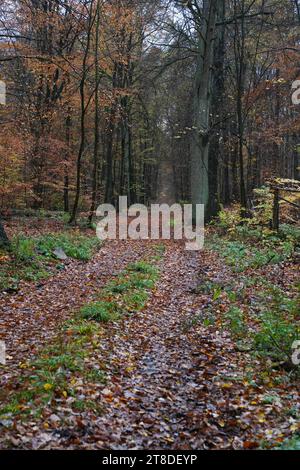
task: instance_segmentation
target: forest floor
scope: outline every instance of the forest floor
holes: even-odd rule
[[[47,277],[36,280],[21,280],[15,288],[5,288],[0,295],[0,340],[5,341],[7,349],[7,364],[0,367],[1,402],[0,417],[0,449],[241,449],[274,448],[292,438],[293,445],[298,445],[300,426],[299,375],[293,368],[286,351],[281,352],[281,336],[289,335],[287,316],[294,315],[298,304],[295,284],[299,273],[299,264],[289,257],[271,263],[263,260],[264,253],[242,252],[220,238],[208,234],[206,248],[199,252],[188,252],[180,242],[120,241],[107,242],[94,250],[90,260],[68,259],[51,269]],[[34,224],[29,219],[23,228],[28,238],[61,231],[60,223]],[[267,302],[277,313],[284,311],[278,331],[270,333],[266,326],[273,323],[269,313],[263,318]],[[11,235],[21,228],[17,221],[6,228]],[[270,337],[278,346],[264,347]],[[7,268],[9,261],[4,255],[1,261]],[[259,255],[263,261],[254,264],[251,258],[260,260]]]

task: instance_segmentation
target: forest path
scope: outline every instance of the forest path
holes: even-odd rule
[[[232,355],[233,347],[227,335],[208,331],[197,318],[202,311],[204,298],[193,293],[193,288],[202,281],[208,267],[205,252],[188,252],[179,242],[165,242],[166,252],[160,263],[161,268],[160,279],[145,309],[105,328],[94,361],[106,365],[107,382],[98,388],[97,395],[101,411],[85,410],[70,413],[68,407],[62,407],[60,398],[55,406],[49,404],[44,411],[44,420],[19,421],[16,415],[12,432],[0,426],[0,441],[7,447],[58,449],[183,449],[212,448],[218,444],[220,429],[215,423],[218,416],[217,407],[227,406],[226,391],[219,387],[217,379],[219,373],[233,373],[237,366],[233,357],[228,361],[227,354]],[[1,334],[8,343],[9,365],[2,377],[3,392],[14,381],[16,388],[20,374],[20,362],[26,363],[35,358],[39,348],[43,349],[56,335],[59,324],[68,318],[97,291],[131,262],[144,259],[151,254],[153,246],[151,242],[108,242],[91,262],[83,265],[71,264],[66,270],[35,289],[25,286],[24,290],[13,296],[0,298],[1,310]],[[222,432],[222,447],[231,447],[233,436]],[[92,393],[83,390],[82,394]]]
[[[250,354],[240,349],[218,319],[224,312],[222,303],[214,303],[212,293],[203,293],[202,287],[208,283],[228,282],[233,284],[232,272],[214,252],[206,249],[199,252],[188,252],[180,242],[164,242],[166,250],[162,259],[156,261],[160,267],[160,277],[145,308],[131,315],[124,315],[119,321],[105,324],[96,344],[90,343],[90,354],[86,367],[97,367],[105,373],[106,382],[86,381],[79,371],[68,378],[74,381],[74,391],[83,404],[91,399],[99,408],[90,407],[73,410],[74,395],[55,396],[43,407],[41,416],[24,419],[16,415],[0,420],[0,447],[28,449],[101,449],[110,450],[149,449],[153,450],[228,449],[256,448],[263,436],[277,435],[283,428],[288,435],[290,424],[282,413],[282,404],[276,401],[272,404],[264,403],[265,397],[278,392],[275,384],[270,386],[259,379],[259,364]],[[22,374],[16,359],[28,360],[35,357],[36,347],[54,338],[59,321],[69,318],[74,310],[91,298],[96,291],[126,267],[129,262],[153,258],[154,251],[152,242],[108,242],[91,262],[47,281],[42,294],[29,290],[23,293],[27,300],[12,297],[10,303],[12,319],[7,309],[4,317],[10,324],[12,346],[20,343],[20,351],[13,361],[14,366],[2,378],[6,384]],[[18,321],[26,321],[24,307],[31,309],[33,320],[21,327]],[[258,375],[257,384],[252,385],[247,377],[254,373],[256,366]],[[210,312],[217,314],[215,324],[206,323]],[[295,389],[283,389],[282,400],[286,400]]]
[[[113,241],[101,248],[91,261],[86,263],[69,259],[64,269],[52,277],[34,285],[25,282],[15,295],[0,293],[0,340],[5,341],[8,358],[9,367],[4,369],[0,368],[0,387],[2,387],[14,377],[20,374],[19,363],[26,363],[35,357],[36,353],[57,335],[58,326],[72,316],[76,310],[93,298],[94,294],[110,280],[124,269],[127,264],[138,260],[151,249],[150,244],[138,241],[134,244],[129,241]]]
[[[125,329],[118,332],[115,338],[115,349],[112,354],[118,356],[128,352],[133,369],[130,374],[120,377],[114,386],[122,393],[122,399],[112,389],[112,394],[118,397],[107,409],[97,423],[98,429],[107,429],[110,435],[103,442],[103,448],[110,446],[115,449],[142,448],[168,448],[177,441],[185,441],[184,427],[180,424],[184,416],[193,409],[197,401],[195,395],[196,381],[200,379],[199,372],[193,368],[193,351],[183,331],[187,317],[192,308],[193,298],[190,293],[191,286],[195,284],[197,275],[197,254],[183,251],[178,245],[173,244],[166,254],[158,287],[147,308],[136,317],[132,317],[125,325]]]
[[[132,317],[123,325],[125,329],[118,329],[114,338],[114,347],[110,357],[122,357],[131,364],[127,374],[115,378],[105,391],[108,400],[103,415],[95,421],[92,434],[98,436],[97,447],[107,449],[196,449],[214,447],[220,439],[223,447],[230,447],[235,436],[230,433],[224,434],[218,423],[217,403],[227,411],[227,393],[218,382],[218,375],[235,374],[238,358],[233,355],[233,346],[226,334],[219,333],[211,335],[207,328],[201,326],[201,322],[194,322],[203,307],[203,298],[193,293],[195,286],[202,282],[206,269],[204,252],[187,252],[181,245],[173,243],[169,246],[164,259],[160,281],[150,303],[144,311]],[[228,354],[233,356],[228,363]]]
[[[236,435],[234,427],[225,433],[222,428],[228,417],[228,390],[219,385],[223,375],[235,375],[240,355],[234,353],[234,346],[226,333],[207,329],[201,320],[201,313],[208,298],[195,294],[195,286],[206,281],[206,274],[210,269],[210,254],[203,252],[187,252],[182,244],[168,241],[163,259],[160,263],[161,273],[157,286],[144,310],[113,324],[106,328],[95,357],[106,365],[107,381],[97,394],[101,409],[100,414],[88,409],[68,416],[68,409],[59,407],[54,409],[52,418],[55,431],[47,428],[47,432],[32,422],[28,432],[22,427],[26,448],[63,449],[172,449],[231,448]],[[142,247],[133,242],[131,248],[123,256],[123,261],[134,257],[145,259],[149,253],[147,244]],[[223,275],[221,266],[211,274],[218,277]],[[108,244],[108,252],[118,247]]]

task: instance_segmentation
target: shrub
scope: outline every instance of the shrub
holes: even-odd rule
[[[291,242],[295,245],[300,243],[300,228],[297,226],[295,226],[287,224],[282,224],[280,227],[279,235],[284,238]]]
[[[222,208],[223,209],[219,212],[218,217],[217,225],[223,229],[227,231],[231,232],[235,231],[236,227],[242,222],[240,207],[238,205],[234,205],[229,209],[231,210]]]
[[[225,314],[225,318],[228,323],[228,325],[233,334],[238,337],[243,336],[244,336],[247,331],[247,327],[245,319],[245,316],[242,310],[235,306],[234,306],[230,308],[230,310]]]
[[[280,289],[276,288],[272,288],[264,294],[267,301],[268,309],[262,312],[260,318],[260,329],[254,338],[256,346],[259,352],[279,360],[290,360],[292,353],[292,345],[294,341],[299,340],[300,336],[300,325],[298,320],[299,308],[299,299],[292,299],[285,297]]]
[[[290,360],[292,353],[292,345],[294,341],[299,339],[300,335],[300,330],[299,325],[293,323],[271,312],[264,313],[261,323],[261,330],[254,336],[255,344],[259,352],[279,360]]]
[[[263,187],[255,190],[254,191],[255,200],[256,204],[254,209],[252,212],[252,221],[250,221],[250,224],[259,225],[268,225],[272,219],[273,205],[273,201],[274,197],[272,193],[268,187]]]

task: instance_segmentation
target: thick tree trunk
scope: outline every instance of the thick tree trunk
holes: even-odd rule
[[[240,184],[240,197],[241,213],[242,217],[246,217],[248,214],[247,188],[246,187],[246,175],[244,157],[244,145],[245,123],[245,118],[243,110],[243,98],[245,90],[245,85],[246,69],[247,65],[246,60],[246,53],[245,49],[246,45],[245,14],[245,4],[244,0],[240,4],[235,0],[234,8],[235,14],[235,28],[234,47],[235,57],[236,79],[237,91],[236,108],[237,118],[238,140],[238,153]],[[237,7],[239,4],[242,17],[238,20],[238,11]]]
[[[217,15],[219,23],[223,23],[224,24],[217,29],[214,55],[213,78],[212,107],[212,113],[216,121],[221,121],[221,113],[225,92],[224,64],[225,56],[225,25],[224,21],[225,17],[225,0],[220,0],[218,3],[218,10]],[[209,220],[218,213],[220,196],[219,185],[219,166],[222,154],[224,143],[220,138],[223,132],[221,129],[220,132],[213,136],[209,151],[209,198],[206,210],[206,219]]]
[[[191,151],[191,195],[193,205],[202,204],[207,206],[209,198],[209,179],[208,175],[209,149],[209,133],[211,102],[211,69],[213,62],[214,43],[218,4],[220,0],[205,0],[203,8],[204,18],[198,21],[199,48],[198,53],[194,93],[194,127],[196,128]]]

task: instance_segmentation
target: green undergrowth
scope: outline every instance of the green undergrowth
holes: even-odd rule
[[[125,313],[133,313],[142,310],[145,306],[149,298],[152,289],[154,288],[159,276],[159,271],[158,267],[154,265],[151,261],[142,261],[129,265],[126,270],[122,273],[116,279],[111,282],[97,295],[97,299],[81,308],[80,312],[81,318],[94,320],[105,323],[111,321],[116,321]],[[157,260],[157,254],[154,259]]]
[[[212,222],[213,234],[207,239],[207,246],[220,254],[224,259],[227,265],[231,267],[234,272],[243,272],[249,269],[255,269],[274,264],[277,264],[292,258],[295,253],[299,253],[300,247],[300,225],[281,224],[278,232],[270,229],[270,223],[272,219],[272,213],[273,197],[268,188],[262,188],[255,190],[256,206],[250,211],[249,217],[242,219],[239,205],[234,206],[230,209],[222,209],[217,218]]]
[[[195,315],[195,323],[202,323],[205,327],[229,332],[243,361],[243,353],[245,357],[245,374],[242,378],[255,387],[262,386],[269,389],[268,404],[278,392],[290,387],[295,387],[299,380],[300,370],[298,363],[297,344],[300,340],[300,285],[296,275],[300,241],[300,229],[295,225],[281,225],[278,234],[265,226],[259,226],[257,218],[249,221],[240,221],[236,224],[236,216],[225,210],[221,217],[209,231],[207,246],[210,251],[217,253],[222,263],[226,265],[223,275],[210,279],[197,287],[197,293],[208,296],[206,308]],[[299,450],[299,434],[282,443],[281,450]],[[279,444],[268,441],[265,445],[269,448]],[[281,411],[288,414],[292,411],[289,409]],[[260,447],[264,448],[264,443],[260,442]],[[299,419],[298,413],[293,419]],[[268,220],[265,216],[264,223]]]
[[[287,261],[292,261],[299,248],[300,238],[300,228],[295,225],[281,225],[278,233],[271,230],[264,225],[268,221],[271,214],[269,205],[270,201],[268,194],[263,192],[264,202],[258,206],[251,218],[243,221],[240,217],[240,212],[238,208],[221,212],[207,241],[207,247],[218,254],[225,262],[232,274],[221,282],[209,281],[199,286],[199,292],[211,296],[211,301],[202,319],[206,325],[221,324],[223,328],[228,329],[236,340],[239,348],[246,350],[272,364],[283,364],[286,368],[299,371],[299,367],[292,363],[293,343],[300,339],[300,291],[296,278],[294,285],[290,285],[285,288],[281,285],[276,285],[268,279],[267,272],[272,270],[274,265]],[[216,314],[217,310],[222,314]]]
[[[104,372],[99,369],[97,363],[93,363],[90,359],[97,351],[97,347],[103,331],[98,324],[94,324],[76,319],[68,322],[64,325],[56,343],[41,351],[37,359],[31,363],[23,363],[19,365],[21,374],[17,391],[10,393],[8,402],[0,410],[0,417],[8,419],[13,415],[41,417],[45,406],[50,406],[56,402],[62,405],[68,401],[68,406],[75,412],[81,401],[81,386],[95,387],[96,384],[103,384],[106,380]],[[81,407],[98,410],[99,404],[87,398],[82,402]],[[2,401],[7,401],[3,396]]]
[[[271,361],[273,365],[277,363],[299,372],[299,366],[292,364],[293,343],[300,339],[300,319],[299,315],[300,299],[300,285],[290,286],[293,295],[272,284],[262,277],[252,277],[243,276],[235,282],[225,280],[223,284],[211,282],[207,282],[200,286],[198,292],[209,295],[211,299],[206,309],[202,312],[201,319],[205,326],[217,325],[229,331],[237,342],[239,349],[249,351],[257,357]]]
[[[17,290],[20,280],[33,281],[38,281],[52,275],[55,269],[59,270],[64,268],[64,264],[56,257],[54,253],[57,248],[63,250],[67,257],[83,261],[89,261],[100,245],[99,240],[95,237],[90,237],[74,231],[43,235],[39,237],[27,237],[22,235],[13,238],[10,253],[2,253],[2,260],[0,263],[0,290]]]
[[[298,255],[300,243],[300,226],[294,225],[282,224],[278,232],[270,230],[269,222],[272,217],[272,209],[273,197],[267,187],[255,191],[256,205],[249,218],[241,219],[241,212],[238,206],[221,211],[217,219],[213,223],[213,228],[207,240],[207,247],[218,254],[230,269],[231,275],[227,283],[225,278],[222,284],[210,281],[199,287],[200,291],[211,296],[211,302],[204,320],[208,324],[212,324],[217,321],[221,322],[224,327],[230,330],[237,341],[244,342],[257,356],[284,363],[292,368],[291,359],[293,351],[292,346],[295,341],[300,339],[300,291],[295,279],[294,285],[283,287],[280,278],[277,286],[268,279],[267,273],[272,272],[273,266],[287,261],[292,262]],[[222,314],[218,320],[214,317],[214,312],[226,302],[226,310],[220,308]]]
[[[250,269],[257,269],[269,265],[280,263],[291,258],[295,250],[295,241],[288,238],[282,238],[270,232],[270,233],[257,238],[248,238],[244,237],[233,240],[231,235],[231,238],[224,237],[214,234],[208,241],[207,246],[215,251],[223,257],[227,265],[231,267],[234,272],[240,273]]]
[[[65,407],[74,412],[79,412],[89,409],[99,413],[101,409],[101,403],[90,398],[95,390],[107,382],[105,371],[105,365],[99,349],[99,345],[105,332],[105,324],[111,321],[121,320],[122,316],[132,314],[144,308],[159,277],[158,256],[161,260],[164,248],[154,247],[154,255],[143,261],[131,264],[119,275],[98,292],[95,301],[85,305],[68,321],[63,325],[56,341],[50,346],[41,351],[35,362],[20,364],[20,374],[18,390],[10,393],[6,396],[7,392],[2,390],[0,397],[5,404],[0,409],[0,419],[8,420],[13,416],[18,416],[22,419],[31,418],[41,418],[46,407],[51,408],[52,414],[56,407]],[[87,396],[83,396],[85,387],[90,391]]]

